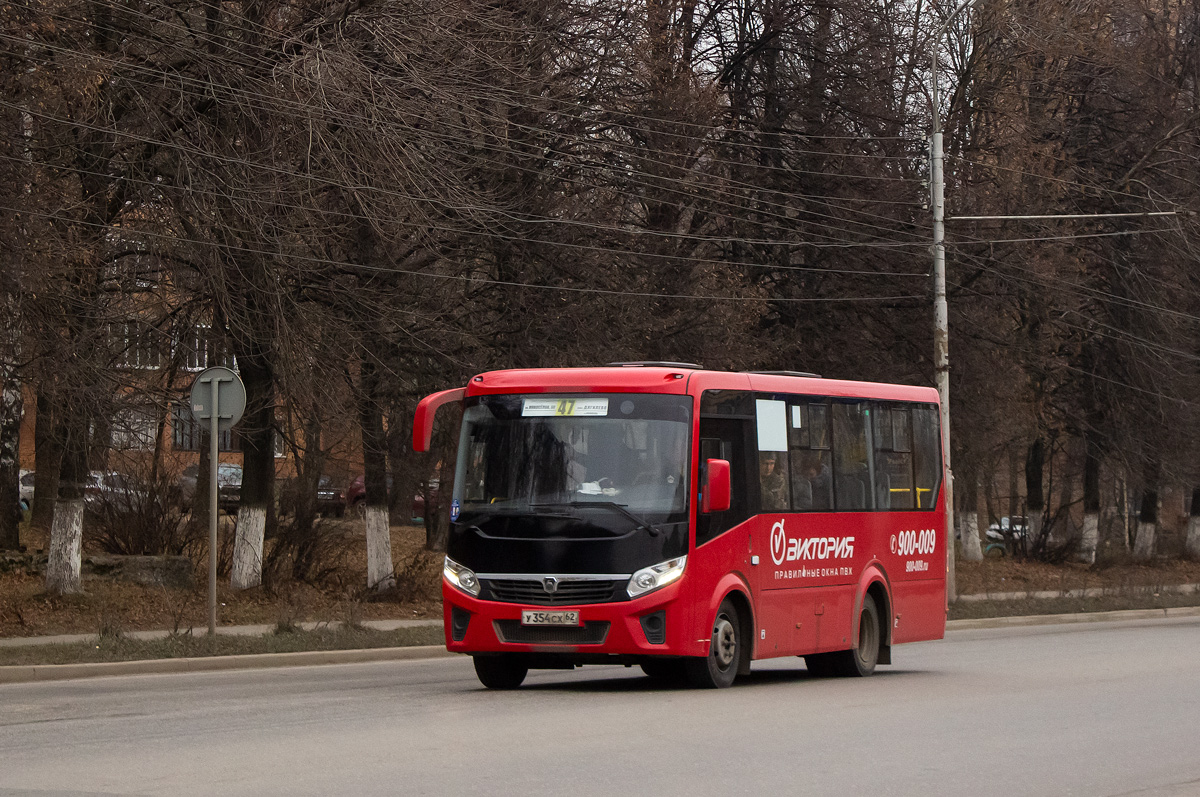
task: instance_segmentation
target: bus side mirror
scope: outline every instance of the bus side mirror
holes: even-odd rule
[[[702,513],[721,512],[729,509],[731,501],[730,465],[728,461],[719,459],[708,459],[706,463],[706,471],[703,487]]]

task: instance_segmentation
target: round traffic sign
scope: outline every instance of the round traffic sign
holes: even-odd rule
[[[233,370],[220,366],[208,368],[197,376],[191,391],[191,404],[193,416],[197,421],[211,421],[213,417],[214,398],[216,408],[219,431],[225,431],[229,429],[241,419],[246,407],[246,390],[240,378]]]

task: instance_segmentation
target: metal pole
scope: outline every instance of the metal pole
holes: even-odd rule
[[[208,635],[215,638],[216,624],[217,545],[218,513],[218,486],[219,428],[220,418],[218,402],[219,388],[219,379],[210,379],[211,397],[210,464],[209,483],[209,569],[208,592]]]
[[[956,601],[955,567],[956,547],[954,528],[953,474],[951,464],[949,399],[948,318],[944,232],[945,209],[944,198],[944,154],[939,102],[937,47],[942,30],[939,35],[934,37],[930,48],[931,58],[933,121],[930,151],[931,185],[931,202],[933,217],[933,265],[934,287],[934,359],[936,383],[939,394],[944,462],[946,474],[945,494],[947,577],[947,604]],[[954,14],[966,7],[966,2]]]

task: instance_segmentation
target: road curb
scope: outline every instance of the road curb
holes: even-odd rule
[[[185,673],[410,660],[427,660],[459,656],[438,645],[382,648],[203,657],[77,664],[0,666],[0,684],[11,684],[128,675]],[[947,631],[1076,624],[1136,620],[1148,620],[1200,616],[1200,606],[1161,609],[1126,610],[1090,613],[1004,617],[952,620],[945,623]]]
[[[442,645],[382,648],[203,657],[77,664],[0,666],[0,684],[22,683],[126,675],[183,673],[373,662],[432,659],[460,655],[448,652]]]
[[[1133,620],[1162,619],[1176,617],[1191,617],[1200,616],[1200,607],[1174,607],[1176,608],[1125,610],[1086,613],[1047,615],[1031,615],[970,619],[955,620],[947,621],[946,631],[1065,624],[1075,624]]]

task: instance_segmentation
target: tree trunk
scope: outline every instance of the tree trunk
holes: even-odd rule
[[[1185,552],[1187,556],[1194,558],[1200,558],[1200,487],[1195,487],[1193,490],[1185,544]]]
[[[1101,501],[1100,496],[1100,462],[1099,453],[1092,439],[1089,435],[1085,441],[1085,460],[1083,480],[1083,506],[1084,514],[1079,557],[1082,561],[1091,564],[1095,562],[1099,543],[1099,521]]]
[[[44,384],[37,391],[34,437],[35,451],[35,487],[31,527],[47,533],[52,527],[58,493],[62,458],[62,442],[58,437],[59,428],[54,408],[55,399]]]
[[[71,594],[81,592],[81,555],[85,486],[88,473],[88,422],[85,414],[77,410],[60,419],[58,438],[63,441],[63,455],[57,504],[51,529],[49,557],[46,574],[46,591],[55,594]]]
[[[0,550],[18,550],[20,546],[19,525],[22,520],[19,495],[20,467],[20,434],[23,405],[21,385],[17,378],[15,364],[6,356],[0,358]]]
[[[390,519],[388,506],[386,442],[381,404],[380,383],[373,353],[369,346],[363,346],[360,360],[359,411],[364,467],[364,519],[367,555],[367,585],[369,589],[383,590],[395,586],[395,581],[390,536]]]
[[[962,489],[958,493],[962,509],[960,524],[962,554],[964,559],[970,561],[981,561],[983,556],[979,533],[980,526],[978,509],[979,497],[977,470],[973,467],[962,467]]]
[[[239,359],[241,376],[247,392],[247,409],[242,423],[243,471],[230,585],[235,589],[246,589],[262,584],[263,548],[267,527],[273,521],[275,468],[274,455],[274,379],[265,357],[252,351]]]
[[[1155,464],[1147,468],[1146,480],[1142,495],[1138,523],[1133,552],[1134,559],[1138,561],[1146,561],[1152,558],[1154,554],[1159,509],[1158,480],[1158,469]]]
[[[207,540],[209,523],[210,487],[210,475],[212,464],[210,448],[210,432],[202,427],[197,434],[199,449],[198,466],[195,487],[191,501],[190,510],[190,522],[193,528],[202,530]],[[199,424],[201,427],[210,426],[211,422]]]
[[[389,464],[393,478],[389,506],[392,517],[407,525],[413,516],[412,507],[414,496],[422,490],[421,483],[427,479],[433,463],[433,455],[429,452],[414,452],[411,445],[414,406],[403,404],[391,410],[387,430],[388,438]]]
[[[1045,495],[1043,484],[1045,457],[1045,444],[1040,436],[1034,440],[1029,449],[1026,460],[1025,475],[1027,506],[1026,528],[1027,532],[1026,543],[1037,550],[1041,536],[1044,519]]]

